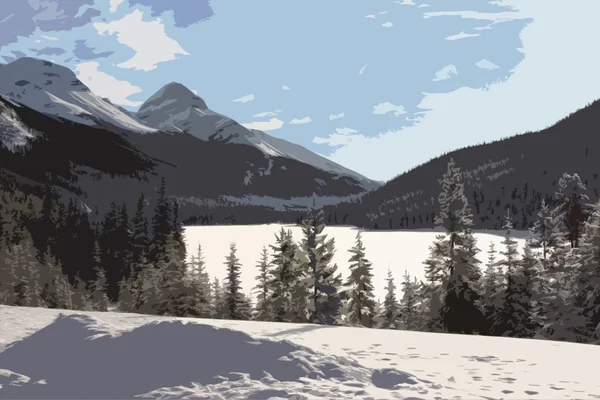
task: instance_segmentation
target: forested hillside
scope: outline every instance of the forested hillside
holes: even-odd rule
[[[450,158],[461,168],[465,185],[465,194],[473,211],[475,227],[481,229],[500,229],[503,225],[504,210],[510,207],[515,229],[526,229],[531,226],[543,200],[550,206],[557,204],[554,198],[560,176],[565,172],[578,174],[586,187],[586,194],[594,201],[600,197],[600,136],[597,129],[600,124],[600,100],[570,115],[549,128],[536,132],[530,132],[491,143],[464,148],[436,158],[401,175],[352,203],[345,203],[325,209],[328,224],[348,224],[367,228],[384,229],[408,229],[433,227],[435,214],[440,210],[437,200],[440,179]]]

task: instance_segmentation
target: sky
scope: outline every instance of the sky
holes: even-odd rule
[[[372,179],[387,180],[445,152],[463,147],[543,128],[600,97],[600,54],[595,50],[600,32],[595,16],[600,15],[600,0],[504,0],[487,2],[483,0],[330,0],[326,1],[236,0],[223,1],[193,0],[4,0],[0,9],[0,63],[27,56],[47,59],[71,68],[92,91],[132,111],[164,85],[174,81],[183,84],[203,98],[211,109],[235,119],[244,125],[302,145]]]

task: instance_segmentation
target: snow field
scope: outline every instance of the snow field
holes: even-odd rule
[[[255,285],[255,278],[258,274],[256,267],[262,247],[267,246],[275,243],[275,236],[282,228],[291,230],[295,241],[302,240],[302,228],[294,225],[264,224],[265,225],[225,226],[189,226],[184,229],[189,262],[197,253],[198,243],[202,246],[207,269],[212,281],[216,277],[222,281],[226,276],[225,258],[229,253],[229,244],[234,241],[237,246],[237,255],[242,265],[241,281],[244,293],[250,293]],[[385,296],[385,279],[388,267],[392,270],[399,295],[402,291],[400,286],[405,270],[412,276],[420,280],[424,279],[424,267],[422,263],[429,255],[429,247],[440,232],[434,230],[362,231],[362,238],[366,248],[366,256],[373,264],[375,295],[382,300]],[[354,246],[358,229],[354,227],[325,227],[324,233],[335,239],[336,251],[332,261],[338,264],[338,270],[344,278],[348,275],[350,253],[347,251]],[[504,247],[501,243],[504,239],[502,230],[491,233],[475,233],[478,248],[482,251],[478,254],[482,270],[487,259],[487,253],[490,242],[495,242],[496,251],[502,251]],[[525,241],[523,232],[515,232],[519,250],[523,247]]]
[[[123,399],[146,394],[143,398],[264,399],[351,399],[504,399],[509,400],[600,399],[600,384],[595,367],[600,354],[599,346],[536,340],[298,324],[161,317],[109,312],[91,312],[0,306],[0,398],[60,398],[64,399],[111,398]]]

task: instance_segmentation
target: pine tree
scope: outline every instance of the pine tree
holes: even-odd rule
[[[295,282],[294,268],[296,253],[296,247],[292,239],[291,231],[286,232],[282,227],[279,236],[276,233],[276,244],[270,246],[273,251],[271,277],[269,281],[269,285],[273,310],[274,321],[279,322],[288,322],[292,320],[293,316],[292,293],[292,288]]]
[[[213,319],[223,319],[226,315],[226,311],[225,294],[219,280],[215,277],[213,284],[213,296],[212,313],[211,315]]]
[[[270,302],[269,275],[270,263],[268,259],[268,251],[266,247],[263,247],[260,260],[256,266],[259,271],[259,275],[255,276],[258,285],[254,288],[257,293],[257,300],[253,319],[260,321],[269,321],[273,319],[272,308]]]
[[[585,210],[584,203],[589,198],[586,194],[586,188],[578,174],[570,175],[566,173],[558,180],[559,191],[555,194],[557,199],[563,203],[557,209],[557,215],[560,219],[565,230],[565,237],[571,248],[579,247],[579,242],[582,235],[582,229],[587,217],[587,211]]]
[[[401,314],[400,305],[397,300],[396,296],[394,280],[391,270],[388,268],[386,282],[387,282],[386,289],[386,295],[383,304],[383,309],[379,318],[380,322],[377,328],[388,329],[398,329],[401,325]]]
[[[542,251],[543,260],[547,260],[548,251],[556,245],[556,238],[557,232],[555,228],[556,226],[556,221],[554,220],[552,212],[544,199],[542,201],[540,209],[536,216],[537,218],[530,230],[532,237],[532,239],[530,243],[532,247],[536,248],[541,247]]]
[[[182,259],[181,243],[175,240],[172,235],[168,237],[164,247],[164,253],[157,265],[159,271],[160,281],[158,286],[160,291],[160,296],[157,307],[157,311],[159,315],[167,315],[181,317],[186,317],[193,313],[192,305],[191,290],[186,284],[185,277],[187,267],[185,263],[185,259]]]
[[[425,266],[425,282],[419,290],[419,295],[423,299],[422,312],[424,323],[423,329],[430,332],[443,332],[443,327],[440,312],[443,306],[443,297],[444,289],[448,281],[448,273],[446,257],[448,253],[448,243],[445,239],[445,235],[437,235],[435,240],[429,248],[430,256],[423,263]]]
[[[441,190],[438,200],[440,210],[435,219],[436,225],[445,227],[446,231],[443,248],[446,252],[443,258],[447,270],[448,278],[442,295],[443,303],[440,314],[442,324],[448,332],[459,333],[470,333],[483,331],[485,325],[482,313],[478,306],[480,296],[477,292],[476,288],[480,275],[476,255],[479,251],[476,246],[476,241],[470,230],[472,223],[472,212],[464,192],[464,184],[460,168],[456,167],[453,159],[450,159],[447,169],[440,180]]]
[[[360,232],[356,236],[356,245],[349,251],[353,256],[349,259],[350,265],[350,273],[344,285],[346,288],[348,303],[346,308],[348,313],[347,319],[351,325],[361,325],[367,327],[372,327],[374,323],[375,313],[375,303],[373,291],[372,276],[372,263],[366,259],[365,251]]]
[[[503,294],[503,302],[501,307],[496,316],[496,320],[492,330],[497,335],[523,338],[535,336],[540,328],[536,321],[536,312],[534,304],[534,281],[537,275],[536,268],[538,262],[533,255],[527,242],[524,248],[524,254],[522,260],[513,262],[511,260],[513,242],[508,234],[506,241],[507,250],[505,253],[507,269],[506,274],[507,287]]]
[[[166,197],[166,183],[165,178],[162,178],[160,187],[158,193],[158,198],[156,202],[154,213],[152,220],[152,229],[153,237],[149,257],[149,261],[154,264],[164,260],[168,238],[173,233],[173,228],[171,224],[171,210]]]
[[[191,266],[191,280],[194,303],[196,311],[196,316],[203,318],[208,318],[211,314],[211,288],[210,279],[206,269],[202,248],[200,244],[198,246],[197,255],[192,257]]]
[[[504,287],[504,275],[497,261],[495,246],[493,242],[490,242],[488,253],[488,260],[486,265],[486,269],[481,280],[482,306],[484,315],[488,325],[485,331],[489,333],[499,311],[502,305],[502,299]]]
[[[416,280],[412,281],[409,273],[405,270],[404,278],[401,285],[403,294],[400,304],[400,309],[399,309],[402,320],[402,328],[408,330],[419,330],[421,323],[418,308],[418,304],[419,300],[418,295],[419,288]]]
[[[138,268],[142,265],[141,260],[148,256],[149,244],[148,221],[145,215],[144,209],[146,201],[143,192],[137,202],[135,214],[132,220],[132,228],[133,232],[131,238],[131,263],[137,267],[133,269],[136,276],[139,272]]]
[[[228,319],[238,320],[247,319],[247,315],[244,315],[241,308],[244,308],[244,299],[241,290],[240,272],[241,266],[236,255],[237,250],[235,243],[231,243],[230,248],[230,253],[226,258],[225,264],[227,267],[226,287],[224,300]]]

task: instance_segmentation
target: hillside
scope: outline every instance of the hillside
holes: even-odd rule
[[[293,324],[157,317],[109,312],[83,312],[0,306],[0,395],[4,398],[20,399],[47,398],[78,399],[130,399],[140,395],[147,398],[263,399],[337,399],[431,399],[435,398],[474,399],[512,399],[599,398],[600,390],[592,365],[600,355],[600,347],[529,339],[519,339]]]
[[[591,203],[596,202],[600,195],[600,165],[597,160],[600,155],[600,136],[597,129],[600,124],[600,100],[575,112],[548,128],[537,132],[530,132],[494,142],[463,148],[438,157],[395,178],[376,190],[364,196],[359,202],[326,208],[329,223],[348,224],[362,227],[379,229],[420,228],[433,226],[433,214],[437,212],[438,180],[446,170],[448,161],[453,158],[457,166],[461,168],[466,185],[465,193],[475,214],[475,227],[481,229],[500,229],[507,206],[511,208],[517,229],[527,229],[543,198],[552,203],[559,177],[564,173],[577,173],[587,186]]]

